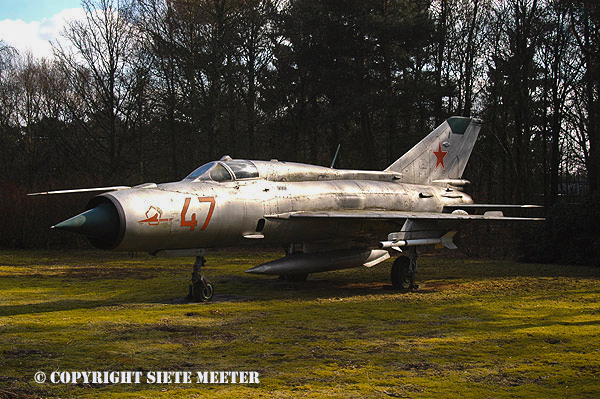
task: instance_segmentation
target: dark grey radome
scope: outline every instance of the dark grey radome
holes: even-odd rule
[[[119,216],[114,205],[108,202],[104,202],[78,215],[64,221],[52,227],[54,229],[64,230],[84,235],[90,238],[105,241],[110,241],[119,233],[120,225]]]

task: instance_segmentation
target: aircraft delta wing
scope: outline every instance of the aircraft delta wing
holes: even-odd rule
[[[515,221],[536,221],[544,219],[513,215],[536,205],[510,205],[474,204],[470,196],[459,190],[469,182],[461,178],[482,124],[479,120],[452,116],[384,171],[342,170],[293,162],[236,160],[227,156],[198,168],[181,181],[161,184],[148,183],[133,187],[122,186],[35,193],[31,195],[92,191],[109,191],[95,197],[88,203],[86,211],[52,227],[86,235],[94,247],[147,252],[159,256],[196,256],[188,300],[210,300],[214,292],[213,285],[201,275],[205,248],[261,244],[285,246],[287,256],[246,270],[256,274],[279,275],[291,280],[303,280],[311,273],[362,266],[371,267],[403,252],[394,262],[391,269],[391,281],[394,288],[415,288],[414,279],[417,268],[417,246],[434,245],[454,249],[453,237],[460,226],[467,222]]]
[[[384,220],[445,220],[460,221],[483,220],[489,221],[493,220],[498,221],[518,221],[543,220],[543,218],[511,217],[504,216],[502,212],[497,212],[489,211],[481,215],[457,213],[412,212],[400,211],[374,210],[347,210],[345,211],[341,210],[339,211],[303,211],[291,212],[274,215],[266,215],[265,218],[280,218],[284,219],[293,218],[311,218],[320,219],[324,218],[355,219]],[[531,206],[525,206],[521,208],[531,208]],[[451,209],[456,206],[448,208]]]

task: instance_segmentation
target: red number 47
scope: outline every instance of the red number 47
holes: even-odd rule
[[[198,223],[196,218],[196,214],[193,212],[189,220],[186,220],[186,215],[190,204],[191,198],[185,198],[184,206],[181,212],[181,227],[190,227],[190,231],[194,231],[194,230]],[[201,231],[205,230],[209,223],[211,219],[215,206],[215,201],[214,197],[198,197],[199,202],[206,202],[210,203],[210,207],[205,221],[202,227],[201,226]]]

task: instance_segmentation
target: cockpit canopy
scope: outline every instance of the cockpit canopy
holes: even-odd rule
[[[261,178],[266,181],[283,182],[296,182],[342,180],[367,180],[399,182],[403,176],[399,172],[383,171],[341,170],[321,166],[290,162],[284,162],[276,160],[266,161],[254,160],[256,161],[233,159],[227,155],[216,161],[210,162],[201,166],[188,175],[184,181],[206,181],[221,182]]]
[[[246,160],[229,160],[225,161],[218,161],[210,162],[201,166],[188,175],[184,180],[201,181],[209,180],[219,182],[255,178],[259,177],[258,169],[253,162]]]

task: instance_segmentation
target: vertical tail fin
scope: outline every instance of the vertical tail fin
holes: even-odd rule
[[[436,180],[451,179],[457,179],[461,178],[481,127],[481,120],[455,116],[445,121],[385,170],[400,173],[403,182],[423,184],[430,183]]]

